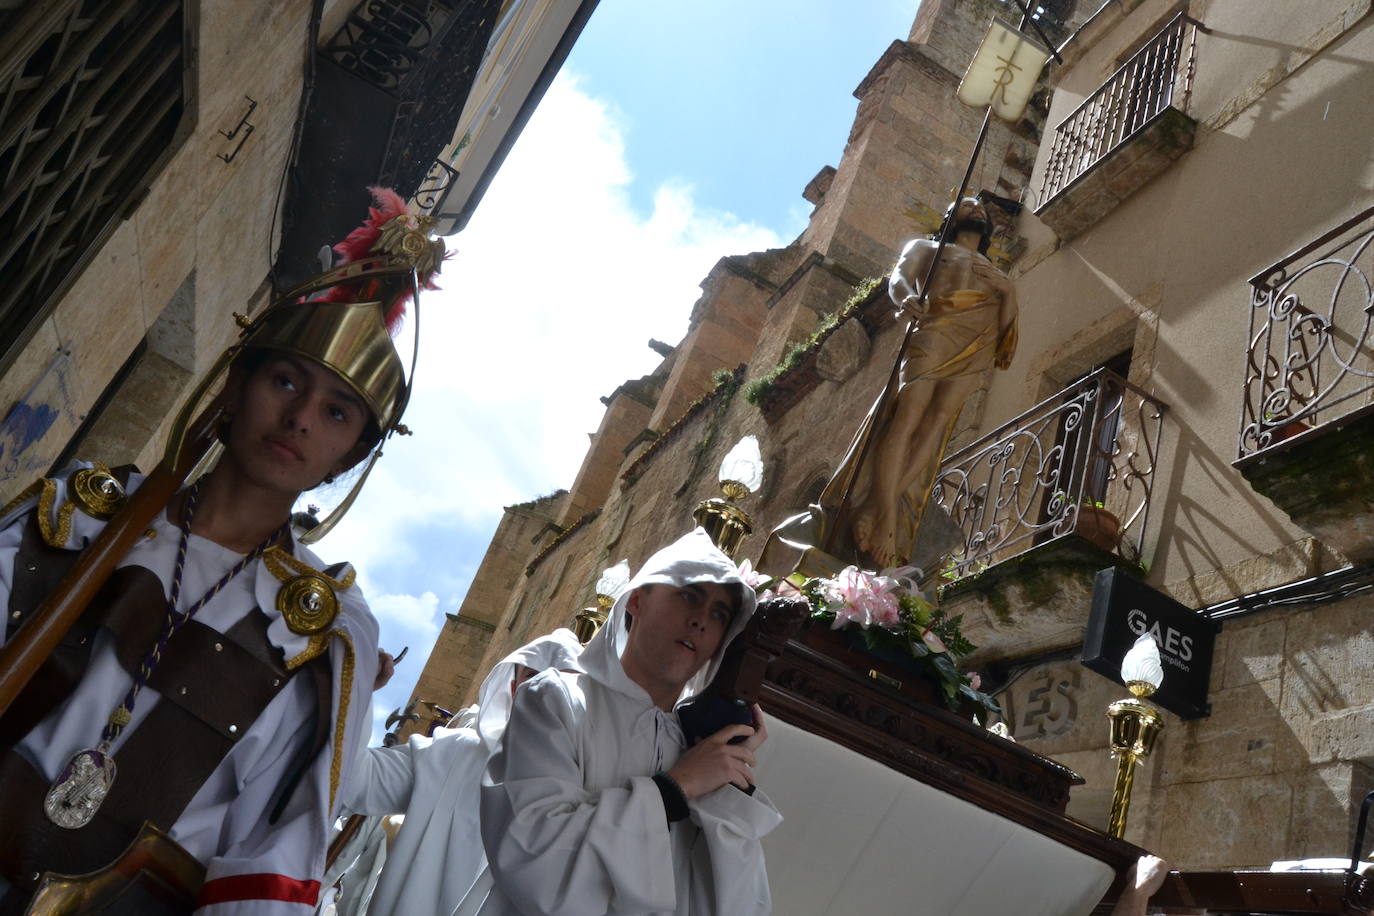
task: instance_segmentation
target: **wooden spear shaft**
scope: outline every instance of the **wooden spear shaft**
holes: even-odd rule
[[[918,308],[926,303],[932,283],[936,275],[942,253],[953,231],[952,217],[967,188],[974,167],[988,133],[992,111],[990,105],[986,112],[950,211],[952,220],[947,221],[937,243],[937,247],[919,291]],[[828,527],[824,549],[833,554],[836,540],[843,529],[849,512],[852,493],[861,469],[868,456],[875,437],[872,430],[862,443],[833,520]],[[874,422],[881,417],[900,387],[900,372],[904,355],[920,322],[918,317],[912,316],[885,386],[873,411]]]
[[[215,429],[221,412],[218,398],[191,424],[186,445],[175,458],[165,457],[81,555],[67,575],[45,599],[31,618],[0,651],[0,714],[2,716],[81,614],[158,512],[162,511],[215,440]]]
[[[341,829],[328,846],[326,858],[326,870],[332,867],[346,845],[357,833],[367,817],[358,813],[349,816]]]

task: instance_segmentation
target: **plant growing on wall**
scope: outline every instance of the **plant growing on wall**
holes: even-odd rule
[[[854,288],[853,292],[840,309],[823,317],[815,329],[807,338],[792,345],[781,360],[770,371],[746,384],[744,394],[747,402],[760,407],[767,399],[779,378],[802,364],[815,353],[834,330],[854,315],[860,306],[872,293],[881,282],[882,278],[870,277],[859,282]]]

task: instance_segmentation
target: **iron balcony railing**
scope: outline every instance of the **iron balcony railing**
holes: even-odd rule
[[[480,66],[501,7],[501,0],[361,0],[320,54],[328,60],[396,100],[389,123],[374,125],[386,138],[385,153],[376,182],[408,194],[433,178],[434,157],[450,140]]]
[[[1248,345],[1238,445],[1238,461],[1314,427],[1370,410],[1374,400],[1374,349],[1371,345],[1374,317],[1374,210],[1372,206],[1252,277]]]
[[[1137,564],[1142,560],[1165,405],[1104,367],[1042,402],[944,461],[931,495],[962,532],[963,544],[953,551],[946,577],[957,578],[1014,557],[1040,544],[1077,532]]]
[[[1195,68],[1196,35],[1201,24],[1181,13],[1117,69],[1108,80],[1057,125],[1039,197],[1042,206],[1171,106],[1186,111]]]

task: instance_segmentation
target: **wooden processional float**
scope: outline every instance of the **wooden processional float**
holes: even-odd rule
[[[795,916],[864,912],[921,916],[1082,916],[1111,913],[1131,868],[1147,851],[1066,815],[1070,787],[1084,782],[1076,773],[947,709],[935,685],[900,665],[853,647],[843,633],[813,619],[806,600],[780,598],[764,601],[743,633],[733,643],[707,692],[731,702],[760,703],[769,717],[770,739],[759,751],[758,781],[786,819],[764,842],[775,911]],[[1374,883],[1350,872],[1173,872],[1149,904],[1166,912],[1225,914],[1369,914],[1374,911]]]

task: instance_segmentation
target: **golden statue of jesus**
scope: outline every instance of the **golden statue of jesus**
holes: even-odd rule
[[[975,198],[964,198],[951,208],[936,238],[954,221],[926,297],[921,290],[939,246],[935,239],[916,239],[906,244],[890,279],[889,292],[900,312],[916,321],[907,336],[896,377],[877,399],[815,507],[782,523],[769,537],[759,567],[775,575],[797,569],[809,575],[832,573],[849,562],[877,570],[909,563],[936,473],[962,407],[992,368],[1008,368],[1017,344],[1017,301],[1011,281],[986,258],[992,228],[983,205]]]
[[[985,256],[992,230],[984,207],[976,198],[963,198],[945,220],[953,219],[952,238],[943,250],[928,293],[923,300],[921,287],[938,247],[936,240],[916,239],[906,245],[892,275],[888,289],[895,304],[918,323],[903,352],[896,393],[877,401],[856,435],[845,458],[820,497],[821,506],[835,513],[839,530],[830,531],[829,547],[850,546],[877,568],[907,563],[938,467],[964,403],[981,386],[989,370],[1009,367],[1017,343],[1017,306],[1014,286]]]

